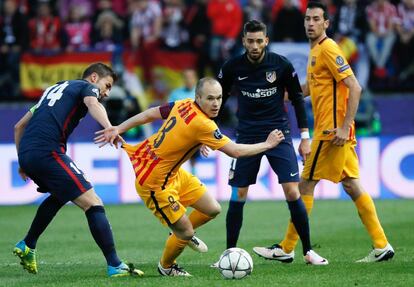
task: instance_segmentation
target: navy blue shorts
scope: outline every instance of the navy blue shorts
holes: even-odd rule
[[[85,177],[83,172],[79,169],[77,167],[71,158],[65,154],[55,151],[43,151],[37,150],[19,154],[19,163],[24,172],[39,186],[38,191],[42,193],[48,192],[56,197],[62,202],[67,202],[75,199],[85,192],[92,188],[91,184]]]
[[[260,154],[254,156],[241,158],[237,159],[233,159],[229,174],[229,185],[236,187],[246,187],[256,183],[258,171],[259,171],[261,159],[265,155],[267,158],[271,167],[278,177],[279,183],[295,182],[299,182],[299,171],[296,154],[292,143],[291,139],[286,139],[279,144],[279,145],[272,149]],[[257,139],[253,140],[237,140],[238,143],[250,144],[262,142],[264,139]]]

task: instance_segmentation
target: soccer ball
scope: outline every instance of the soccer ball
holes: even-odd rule
[[[224,278],[231,279],[241,279],[252,273],[253,267],[253,261],[251,257],[248,252],[243,249],[239,248],[229,248],[223,252],[219,259],[218,268],[221,274]]]

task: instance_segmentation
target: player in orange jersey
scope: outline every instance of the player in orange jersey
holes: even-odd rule
[[[308,60],[307,77],[307,82],[303,89],[304,95],[310,95],[314,114],[314,136],[311,146],[311,155],[306,160],[299,188],[308,213],[312,211],[314,188],[320,179],[326,179],[336,183],[341,182],[345,191],[353,200],[359,215],[371,238],[374,248],[368,255],[356,262],[376,262],[391,259],[394,255],[394,251],[387,239],[379,221],[374,204],[371,197],[362,187],[359,178],[359,168],[358,159],[355,149],[356,144],[354,120],[357,110],[361,92],[361,88],[343,54],[337,44],[325,35],[329,24],[326,6],[318,2],[310,1],[308,5],[305,16],[305,30],[310,42],[311,50]],[[290,222],[284,239],[273,253],[292,254],[299,236]]]
[[[237,144],[222,134],[213,120],[218,114],[222,101],[222,88],[218,81],[212,78],[203,78],[197,83],[195,100],[188,99],[176,101],[162,106],[151,108],[127,120],[121,124],[98,132],[94,142],[104,144],[111,143],[130,128],[160,119],[166,120],[158,132],[135,146],[124,143],[123,147],[130,157],[136,176],[135,186],[138,193],[146,205],[161,222],[172,230],[172,235],[167,239],[163,254],[158,265],[158,270],[161,275],[168,276],[192,276],[186,271],[177,265],[176,259],[194,236],[194,229],[206,223],[219,214],[221,210],[219,203],[210,195],[206,192],[206,188],[199,179],[180,167],[187,160],[203,145],[215,150],[219,150],[234,158],[249,156],[261,153],[278,145],[285,138],[280,130],[272,130],[264,142],[253,144]],[[194,209],[187,217],[185,209],[190,206]]]

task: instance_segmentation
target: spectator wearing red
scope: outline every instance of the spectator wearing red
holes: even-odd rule
[[[39,0],[37,6],[37,16],[29,21],[30,48],[37,52],[58,52],[61,48],[61,23],[60,19],[52,14],[51,8],[48,1],[43,0]]]
[[[224,61],[230,57],[242,27],[243,16],[241,7],[237,0],[210,0],[207,5],[207,15],[210,20],[211,24],[210,58],[213,64],[213,71],[217,74]]]
[[[111,5],[112,5],[113,12],[122,17],[125,17],[127,14],[127,9],[129,0],[105,0],[103,1],[108,1],[112,3]],[[102,2],[102,0],[100,0],[98,1]]]
[[[275,0],[273,5],[272,8],[272,19],[275,20],[279,12],[284,6],[284,4],[285,0]],[[307,7],[308,0],[295,0],[291,1],[293,2],[292,4],[300,10],[303,15],[304,15]]]
[[[395,6],[386,0],[376,0],[366,8],[369,27],[369,31],[366,38],[367,47],[372,61],[375,67],[374,71],[374,75],[379,78],[383,78],[387,77],[386,65],[391,54],[396,37],[394,26],[397,14]]]

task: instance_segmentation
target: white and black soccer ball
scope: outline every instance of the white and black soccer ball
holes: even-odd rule
[[[219,259],[218,268],[222,276],[227,279],[241,279],[251,274],[253,267],[253,261],[249,253],[243,249],[239,248],[229,248],[223,252]]]

